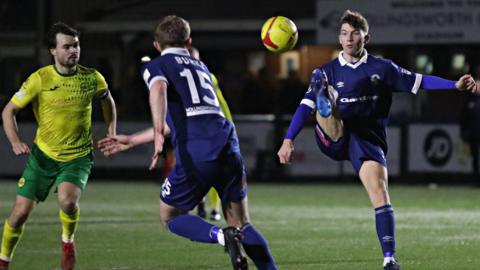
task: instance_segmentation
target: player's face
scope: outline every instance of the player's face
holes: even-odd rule
[[[57,44],[55,48],[51,49],[51,52],[54,57],[56,63],[67,68],[71,68],[77,65],[79,61],[80,55],[80,48],[79,41],[78,37],[67,35],[61,33],[57,33],[56,38]]]
[[[357,58],[362,54],[364,47],[368,40],[368,35],[362,30],[356,29],[349,24],[345,22],[341,27],[339,37],[339,41],[343,49],[344,53],[351,57]]]

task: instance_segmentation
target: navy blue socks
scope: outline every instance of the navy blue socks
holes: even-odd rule
[[[375,208],[375,212],[376,228],[378,237],[380,242],[384,257],[394,257],[395,251],[395,228],[394,211],[391,205],[387,203],[387,205],[381,207]]]

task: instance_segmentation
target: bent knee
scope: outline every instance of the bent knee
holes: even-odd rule
[[[70,215],[76,212],[78,208],[78,205],[76,201],[71,199],[65,198],[66,199],[59,200],[59,205],[63,212]]]

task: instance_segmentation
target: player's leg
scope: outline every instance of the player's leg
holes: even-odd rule
[[[17,194],[15,204],[9,216],[4,223],[2,239],[0,254],[0,265],[5,269],[7,269],[9,263],[13,257],[15,249],[23,234],[24,229],[24,225],[34,207],[35,203],[34,201],[28,198],[18,195]]]
[[[224,216],[229,227],[224,229],[225,239],[226,244],[228,242],[241,241],[243,248],[247,254],[255,264],[258,269],[263,270],[270,270],[277,269],[275,261],[265,238],[250,222],[248,210],[247,197],[238,202],[229,202],[223,203]],[[237,261],[242,259],[240,254],[240,259],[236,259]],[[238,253],[242,251],[234,251]],[[230,244],[235,246],[235,243]]]
[[[202,200],[210,187],[206,185],[196,177],[189,173],[188,174],[183,166],[177,164],[164,182],[160,196],[160,221],[167,229],[173,233],[196,242],[209,243],[219,243],[223,245],[223,233],[220,227],[214,225],[207,222],[198,216],[188,214],[188,211],[194,208]]]
[[[0,258],[4,263],[11,260],[15,249],[22,236],[24,229],[24,225],[34,207],[36,202],[45,200],[53,183],[53,179],[48,175],[55,172],[51,170],[49,160],[44,159],[44,154],[33,144],[31,153],[29,155],[25,169],[22,176],[18,182],[16,192],[17,194],[15,204],[11,213],[6,222],[5,220],[2,241],[2,245],[0,253]]]
[[[218,194],[216,190],[212,187],[209,191],[207,195],[209,199],[210,203],[212,209],[210,213],[210,220],[214,221],[218,221],[221,219],[220,210],[221,206],[221,202]]]
[[[224,244],[223,233],[220,227],[211,224],[199,216],[188,214],[188,210],[183,210],[167,204],[163,201],[160,201],[160,219],[162,224],[171,232],[177,235],[188,239],[192,241],[204,243],[218,243],[222,245]]]
[[[202,218],[206,218],[207,214],[206,216],[206,207],[205,198],[203,198],[197,206],[197,215]]]
[[[312,81],[313,88],[316,98],[316,106],[317,110],[315,115],[317,123],[321,128],[327,137],[336,142],[343,136],[344,127],[343,122],[340,116],[340,113],[336,105],[336,101],[338,97],[338,92],[332,87],[328,85],[328,81],[324,73],[314,77],[321,79],[315,83]],[[322,70],[315,70],[314,72],[322,73]]]
[[[59,217],[62,225],[62,241],[65,243],[69,243],[74,241],[74,235],[78,226],[79,219],[80,215],[80,208],[78,203],[80,199],[81,195],[81,189],[76,185],[70,182],[63,182],[57,186],[58,197],[58,201],[60,209],[59,213]]]
[[[90,155],[67,162],[58,162],[59,172],[55,184],[57,188],[59,209],[59,217],[62,227],[62,247],[61,266],[63,270],[67,270],[74,269],[76,262],[76,250],[74,236],[77,229],[80,217],[80,212],[79,201],[83,190],[85,189],[93,162],[93,157]]]
[[[388,181],[387,170],[385,166],[377,161],[367,160],[361,166],[359,173],[360,178],[369,196],[371,202],[375,210],[375,217],[377,233],[384,256],[384,265],[385,269],[399,269],[395,259],[395,224],[394,211],[390,201],[388,190]]]
[[[81,189],[75,184],[68,182],[63,182],[57,186],[58,197],[58,201],[60,209],[59,212],[59,217],[62,227],[62,247],[61,266],[63,270],[69,270],[74,269],[76,262],[76,249],[74,240],[74,236],[78,226],[80,215],[80,209],[78,204],[81,194]]]
[[[222,199],[222,205],[225,219],[229,227],[224,229],[226,247],[229,248],[228,242],[234,244],[229,246],[234,252],[238,252],[238,245],[235,244],[240,240],[244,249],[247,254],[254,262],[258,269],[277,269],[274,259],[268,246],[267,242],[263,236],[250,222],[247,199],[247,194],[246,173],[240,153],[229,153],[226,158],[227,168],[232,168],[231,172],[223,177],[228,180],[224,185],[219,185],[215,187],[219,192]],[[232,255],[231,250],[232,264],[241,259],[242,253]]]
[[[321,128],[326,136],[330,137],[329,138],[335,142],[339,141],[342,138],[344,134],[344,129],[343,122],[338,115],[336,108],[334,106],[334,113],[327,117],[323,117],[318,113],[320,112],[316,112],[316,119],[317,123]]]

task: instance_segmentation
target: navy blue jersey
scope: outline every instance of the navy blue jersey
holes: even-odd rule
[[[233,151],[238,151],[238,144],[232,122],[226,120],[221,110],[212,82],[209,71],[204,63],[190,56],[186,48],[168,48],[159,56],[144,65],[141,70],[143,78],[149,90],[154,81],[161,80],[167,83],[167,123],[172,131],[172,141],[175,146],[187,151],[190,155],[201,160],[209,160],[214,159],[229,140],[231,145],[235,145]]]
[[[345,131],[355,132],[359,136],[369,141],[380,145],[386,153],[387,148],[386,141],[386,126],[388,122],[388,116],[392,101],[392,92],[404,92],[416,94],[421,84],[422,79],[422,75],[411,72],[398,66],[390,60],[365,54],[357,63],[348,63],[340,53],[339,57],[330,62],[318,68],[323,69],[328,79],[329,88],[338,93],[336,101],[336,105],[339,110],[340,115],[344,122]],[[301,103],[315,109],[315,95],[310,87]],[[322,74],[318,72],[313,74]]]

